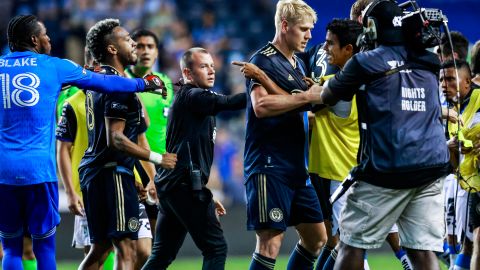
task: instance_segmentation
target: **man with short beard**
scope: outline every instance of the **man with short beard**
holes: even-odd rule
[[[139,146],[136,141],[146,128],[142,115],[141,106],[136,94],[117,94],[113,95],[97,94],[91,91],[86,91],[86,105],[88,137],[88,147],[79,167],[79,172],[85,208],[92,245],[90,251],[78,269],[98,269],[98,263],[103,255],[113,244],[116,255],[116,269],[133,269],[136,262],[136,241],[138,237],[139,224],[139,204],[133,171],[135,159],[146,160],[169,169],[175,168],[176,155],[167,153],[162,155]],[[104,73],[125,76],[124,71],[126,66],[135,63],[137,59],[135,47],[136,43],[131,39],[129,34],[120,24],[118,20],[112,19],[105,19],[95,24],[87,34],[87,46],[103,69]],[[144,189],[140,196],[146,196]]]

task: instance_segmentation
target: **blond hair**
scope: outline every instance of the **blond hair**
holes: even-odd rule
[[[279,0],[276,6],[275,21],[275,26],[278,32],[281,28],[281,24],[283,20],[287,21],[288,23],[295,24],[302,22],[306,20],[311,19],[314,24],[317,20],[317,14],[308,4],[301,0]]]

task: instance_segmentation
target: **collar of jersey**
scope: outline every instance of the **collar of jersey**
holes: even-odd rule
[[[298,62],[298,58],[295,53],[293,54],[294,64],[295,65],[292,65],[287,57],[276,47],[273,43],[269,41],[269,45],[275,49],[279,55],[288,61],[293,68],[296,69],[298,65],[297,62]]]
[[[9,54],[15,57],[19,56],[34,55],[39,54],[32,51],[28,51],[28,50],[26,51],[18,51],[12,52]]]
[[[112,73],[116,75],[121,76],[119,72],[113,67],[109,65],[102,65],[101,67],[107,71],[107,73]]]

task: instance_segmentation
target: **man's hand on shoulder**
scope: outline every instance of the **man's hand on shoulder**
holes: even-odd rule
[[[265,74],[259,67],[252,63],[243,62],[239,61],[233,61],[232,64],[241,67],[240,70],[243,73],[246,78],[249,78],[254,79],[258,81],[262,81],[263,76],[265,76]]]

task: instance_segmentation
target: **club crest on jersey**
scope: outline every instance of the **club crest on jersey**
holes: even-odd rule
[[[129,219],[128,224],[128,229],[132,232],[136,232],[138,231],[140,227],[140,223],[138,219],[134,217],[133,217]]]
[[[270,219],[275,222],[281,222],[283,219],[283,213],[281,209],[277,208],[274,208],[270,210],[269,215]]]

